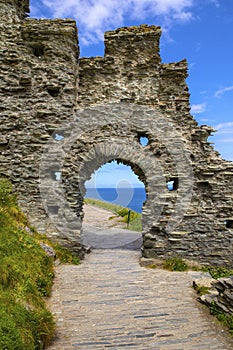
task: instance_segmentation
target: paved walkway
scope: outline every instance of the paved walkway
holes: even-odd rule
[[[190,350],[198,349],[207,350],[222,350],[233,349],[233,345],[230,341],[227,333],[215,325],[212,318],[208,314],[207,310],[195,300],[196,295],[191,287],[194,272],[170,272],[158,269],[149,269],[141,267],[138,262],[140,255],[138,251],[118,249],[97,249],[87,256],[84,262],[79,266],[65,265],[60,265],[57,270],[50,306],[51,310],[55,315],[57,320],[57,336],[49,350],[99,349],[123,349]]]
[[[142,236],[141,232],[131,231],[124,229],[116,227],[112,228],[104,228],[96,227],[85,223],[84,227],[83,244],[89,246],[94,249],[117,249],[115,248],[121,249],[136,250],[140,251],[142,244]]]

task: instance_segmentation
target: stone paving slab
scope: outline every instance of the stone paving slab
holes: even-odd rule
[[[145,349],[168,350],[228,350],[233,349],[233,344],[229,337],[227,332],[215,324],[214,319],[208,315],[208,311],[195,300],[196,295],[191,286],[193,277],[191,272],[170,272],[158,269],[147,269],[139,265],[139,252],[135,251],[116,249],[108,249],[104,250],[94,250],[80,266],[64,265],[58,266],[51,299],[49,303],[51,310],[55,315],[57,320],[57,334],[54,342],[48,350],[103,349],[134,349],[141,350]]]
[[[139,250],[142,246],[142,236],[141,232],[133,231],[128,230],[117,227],[111,228],[102,228],[92,225],[85,224],[83,227],[83,231],[82,242],[84,245],[91,246],[92,249],[107,249],[118,248],[135,250]]]

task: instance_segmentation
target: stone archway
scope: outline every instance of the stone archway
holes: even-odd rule
[[[157,245],[164,248],[166,244],[167,236],[165,229],[169,222],[170,216],[166,217],[166,207],[169,201],[169,208],[176,206],[177,194],[171,193],[167,187],[167,180],[170,178],[165,176],[163,167],[160,161],[154,157],[150,150],[143,148],[138,140],[133,141],[129,141],[119,138],[111,138],[111,139],[98,143],[91,147],[84,155],[81,162],[75,162],[75,146],[73,149],[72,166],[69,161],[66,166],[69,170],[69,176],[65,177],[66,186],[66,190],[69,194],[70,202],[73,210],[80,213],[80,203],[83,203],[83,198],[85,194],[85,182],[91,178],[92,173],[104,164],[113,160],[117,160],[131,167],[134,172],[145,185],[147,200],[143,207],[142,216],[142,232],[144,244],[143,250],[150,250],[154,245],[156,240]],[[80,223],[82,220],[82,213],[80,216]],[[77,170],[72,172],[72,167]],[[91,135],[88,134],[89,140]]]

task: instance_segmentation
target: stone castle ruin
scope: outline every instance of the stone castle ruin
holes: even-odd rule
[[[91,176],[94,171],[107,162],[116,160],[130,166],[145,185],[147,197],[142,213],[143,239],[142,253],[144,257],[165,258],[176,255],[203,263],[233,266],[233,180],[233,163],[222,159],[207,140],[213,130],[208,126],[199,126],[190,113],[189,91],[185,81],[188,67],[185,60],[167,64],[162,63],[159,53],[159,42],[161,31],[159,27],[143,25],[138,27],[122,28],[105,33],[105,57],[79,58],[79,52],[76,22],[70,19],[40,20],[29,18],[24,14],[29,13],[29,0],[0,0],[0,111],[1,115],[0,134],[0,174],[10,179],[19,195],[19,203],[34,225],[40,232],[44,232],[76,252],[79,256],[83,256],[82,236],[83,198],[85,194],[84,184]],[[143,136],[148,138],[148,145],[143,147],[138,140]],[[167,189],[168,181],[173,181],[173,191]]]

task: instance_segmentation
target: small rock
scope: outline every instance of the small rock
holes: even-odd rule
[[[199,287],[206,287],[210,289],[213,288],[212,284],[215,280],[213,278],[209,277],[204,277],[204,276],[200,278],[194,280],[193,283],[194,288]]]
[[[40,244],[41,248],[45,251],[47,255],[54,258],[54,259],[56,258],[56,254],[52,247],[51,247],[48,245],[42,242]]]
[[[214,292],[212,293],[203,295],[197,298],[198,301],[210,307],[212,304],[212,302],[217,300],[217,297],[218,293]]]
[[[84,245],[83,247],[85,254],[87,254],[91,253],[91,246],[89,245]]]

